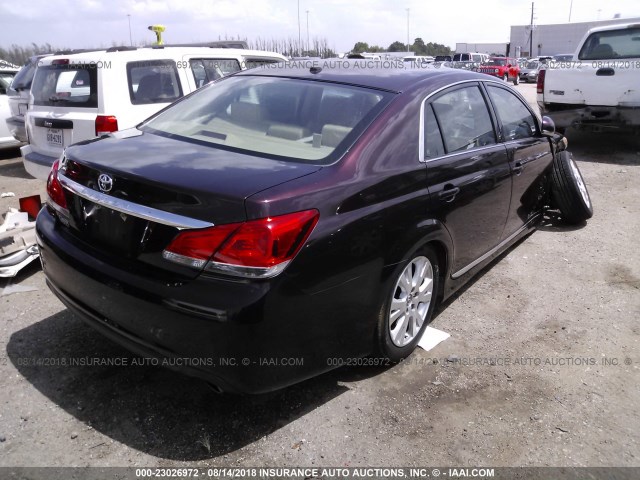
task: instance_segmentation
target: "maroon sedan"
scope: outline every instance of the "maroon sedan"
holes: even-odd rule
[[[257,393],[279,388],[367,356],[365,364],[384,365],[399,361],[413,352],[438,303],[450,296],[493,259],[536,226],[548,207],[557,207],[569,222],[581,222],[592,215],[590,198],[564,140],[548,122],[541,122],[520,95],[508,86],[485,75],[452,69],[371,69],[342,62],[332,66],[254,69],[219,80],[176,102],[137,127],[69,147],[54,166],[48,181],[49,200],[37,219],[37,232],[44,271],[50,288],[73,312],[106,336],[143,356],[165,359],[168,366],[205,379],[221,390]]]

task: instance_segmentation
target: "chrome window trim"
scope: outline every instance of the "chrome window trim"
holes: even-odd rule
[[[505,246],[525,230],[529,228],[530,224],[539,219],[540,214],[537,214],[528,221],[517,230],[504,240],[487,252],[466,266],[451,275],[451,279],[457,279],[479,264],[486,260]]]
[[[505,145],[505,142],[498,141],[494,144],[460,152],[448,153],[441,156],[428,159],[424,158],[424,112],[426,103],[434,96],[449,88],[470,83],[476,83],[480,89],[482,84],[493,84],[504,87],[504,82],[500,80],[486,79],[470,79],[453,83],[442,87],[432,92],[426,97],[422,101],[420,109],[419,130],[419,162],[425,164],[433,160],[437,160],[470,152],[477,152],[501,145]],[[535,112],[534,114],[525,100],[524,104],[535,117]],[[522,102],[523,99],[516,90],[515,94]],[[491,114],[492,107],[489,104],[487,112]]]
[[[99,205],[139,218],[161,224],[180,229],[200,229],[214,226],[213,223],[203,221],[138,204],[118,198],[93,190],[78,183],[63,175],[59,171],[58,179],[62,186],[74,194]]]

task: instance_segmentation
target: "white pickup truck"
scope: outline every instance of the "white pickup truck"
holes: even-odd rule
[[[557,62],[539,73],[537,88],[537,102],[541,110],[541,114],[552,118],[558,131],[562,132],[568,127],[598,131],[609,129],[632,129],[640,133],[640,24],[619,24],[590,29],[580,44],[571,62]]]

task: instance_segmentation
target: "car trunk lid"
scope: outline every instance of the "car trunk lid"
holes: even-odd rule
[[[176,272],[193,277],[198,273],[184,267],[168,262],[162,258],[162,251],[181,230],[247,221],[244,202],[247,197],[266,189],[317,171],[322,167],[292,162],[286,162],[236,153],[130,129],[102,139],[87,141],[66,150],[64,167],[60,173],[60,180],[65,188],[69,213],[65,221],[68,232],[110,262],[128,262],[131,266],[139,262],[149,267]]]

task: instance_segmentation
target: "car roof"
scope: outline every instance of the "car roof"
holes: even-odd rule
[[[399,93],[406,91],[424,81],[432,80],[438,84],[474,79],[481,80],[486,80],[486,75],[444,67],[402,68],[404,61],[378,61],[366,62],[380,65],[369,66],[362,61],[354,61],[340,60],[338,61],[308,62],[293,62],[267,65],[236,73],[234,76],[262,76],[304,79],[348,84]],[[319,71],[314,71],[314,67],[319,67]]]
[[[181,46],[179,47],[148,47],[115,49],[79,52],[81,53],[60,54],[50,55],[41,60],[43,65],[47,65],[57,59],[71,59],[75,62],[80,63],[84,62],[89,63],[114,59],[121,61],[152,60],[185,55],[195,55],[218,56],[222,58],[234,58],[238,56],[251,57],[263,57],[283,59],[287,58],[275,52],[270,52],[258,50],[240,49],[205,47],[195,47]]]

